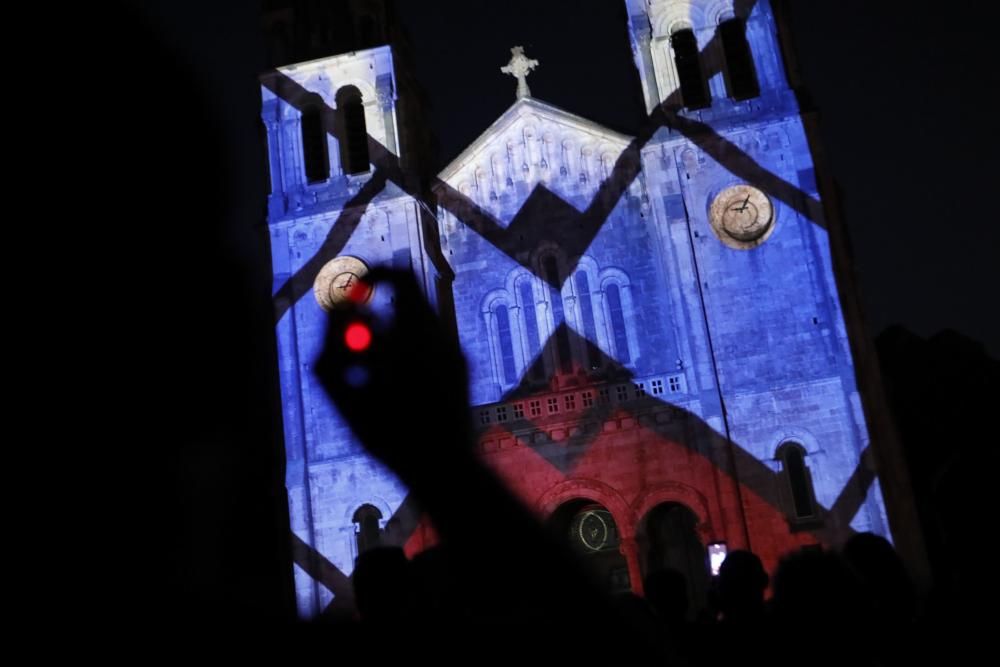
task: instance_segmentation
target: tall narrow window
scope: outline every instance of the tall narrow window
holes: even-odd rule
[[[804,450],[799,444],[790,442],[782,445],[777,452],[777,457],[781,462],[791,496],[793,513],[796,520],[802,520],[817,517],[816,505],[813,495],[811,476],[805,463]]]
[[[329,177],[329,161],[327,149],[326,133],[323,128],[321,106],[317,104],[311,104],[302,111],[301,127],[304,159],[307,182],[312,183],[325,182]]]
[[[559,367],[563,373],[572,373],[572,364],[569,334],[564,319],[564,309],[560,291],[552,285],[560,285],[558,269],[555,257],[549,256],[543,261],[543,266],[549,286],[553,318],[556,329],[556,349]]]
[[[382,534],[379,521],[383,518],[381,512],[374,506],[366,504],[358,508],[353,515],[352,522],[356,525],[355,532],[357,547],[357,556],[380,545]]]
[[[338,131],[342,164],[345,174],[355,174],[368,172],[370,168],[369,162],[368,139],[363,101],[359,90],[351,85],[338,90],[336,101],[340,120]]]
[[[710,97],[706,82],[701,69],[697,40],[693,30],[685,29],[674,33],[671,37],[671,43],[674,53],[674,58],[680,86],[683,104],[686,108],[693,109],[703,108],[710,105]]]
[[[583,323],[584,333],[587,340],[587,355],[590,369],[597,369],[600,365],[600,357],[596,343],[597,339],[592,299],[588,276],[584,271],[578,271],[575,276],[575,285]]]
[[[498,305],[494,310],[496,321],[500,351],[503,381],[505,385],[512,385],[517,382],[516,369],[514,361],[514,352],[508,308],[504,305]]]
[[[617,361],[622,364],[627,364],[631,362],[631,358],[620,291],[620,287],[614,283],[609,283],[605,290]]]
[[[746,25],[744,19],[734,18],[720,24],[719,29],[726,61],[726,80],[729,96],[735,100],[745,100],[759,96],[760,92],[750,47],[746,37]]]
[[[538,356],[540,348],[539,331],[536,309],[536,304],[530,279],[523,279],[518,285],[518,289],[525,326],[525,333],[527,338],[529,359],[527,363],[531,365],[533,376],[539,377],[544,370],[538,360]]]

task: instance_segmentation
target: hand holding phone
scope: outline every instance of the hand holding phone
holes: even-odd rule
[[[423,296],[413,274],[377,267],[365,277],[367,285],[359,286],[356,293],[367,298],[347,299],[346,305],[330,311],[325,347],[315,367],[319,380],[363,445],[405,479],[447,459],[469,449],[470,435],[465,365],[457,344]]]
[[[713,542],[708,545],[708,555],[710,572],[713,577],[718,576],[721,566],[727,555],[727,544],[724,542]]]

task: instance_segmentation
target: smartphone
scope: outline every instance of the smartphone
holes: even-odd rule
[[[375,285],[369,285],[359,281],[356,286],[353,298],[359,301],[352,314],[346,313],[340,323],[343,327],[341,341],[347,354],[342,358],[344,362],[342,379],[348,386],[357,389],[367,386],[371,378],[371,356],[379,346],[379,339],[387,335],[396,322],[394,286],[388,281],[382,281]]]
[[[727,546],[725,542],[716,542],[708,545],[708,554],[711,576],[718,576],[721,566],[727,555]]]

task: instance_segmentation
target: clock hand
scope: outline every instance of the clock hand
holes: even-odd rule
[[[750,195],[748,194],[742,205],[738,210],[741,212],[745,211],[748,205]]]

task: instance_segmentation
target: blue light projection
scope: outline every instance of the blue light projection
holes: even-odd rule
[[[657,489],[681,487],[704,499],[711,539],[739,548],[757,546],[747,526],[755,497],[787,519],[786,531],[799,530],[831,543],[856,529],[888,534],[879,488],[871,470],[867,432],[833,274],[833,264],[805,131],[781,63],[773,15],[768,2],[627,0],[630,34],[649,115],[637,137],[626,137],[530,97],[520,99],[434,181],[434,210],[411,194],[399,160],[400,128],[392,53],[387,46],[279,69],[262,77],[272,188],[269,207],[289,496],[299,611],[307,618],[350,598],[349,576],[359,549],[373,542],[373,526],[353,522],[361,506],[377,509],[381,542],[405,544],[418,521],[400,482],[361,450],[310,372],[324,335],[325,317],[316,297],[321,270],[337,257],[413,269],[433,304],[452,308],[470,371],[470,394],[484,431],[495,428],[519,438],[534,432],[531,447],[565,479],[574,479],[579,461],[602,439],[600,424],[623,412],[645,423],[650,437],[679,442],[692,453],[729,451],[730,460],[711,460],[730,482],[663,479]],[[366,129],[370,170],[361,172],[338,136],[337,98],[350,87],[352,118]],[[802,517],[803,485],[790,486],[778,451],[792,442],[802,450],[818,515]],[[708,104],[694,112],[686,106],[680,79],[700,71]],[[681,31],[692,31],[701,61],[675,57],[670,38]],[[642,497],[650,473],[635,468],[635,479],[616,483],[621,498]],[[568,440],[555,447],[556,430],[536,426],[557,415],[570,426]],[[635,532],[635,518],[607,504],[626,541]],[[737,186],[751,187],[745,200],[717,205],[721,191]],[[328,138],[323,155],[303,147],[319,124]],[[753,62],[725,65],[741,48],[741,33]],[[769,234],[756,248],[740,246],[760,228]],[[550,488],[532,488],[529,504],[551,493]],[[770,218],[761,217],[760,195],[774,208]],[[676,418],[649,420],[667,405]],[[745,18],[745,34],[733,30],[732,17]],[[732,495],[738,511],[720,515]]]

